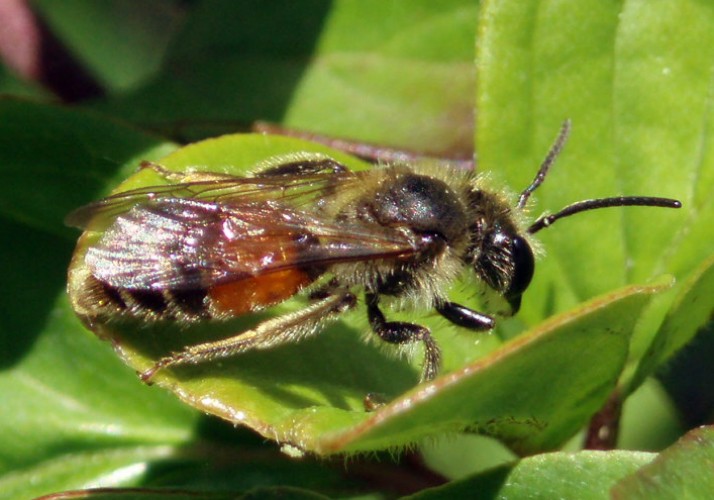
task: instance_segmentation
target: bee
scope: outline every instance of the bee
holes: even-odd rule
[[[102,235],[86,249],[78,250],[69,272],[68,291],[73,309],[90,327],[124,316],[145,322],[172,321],[184,324],[213,320],[223,321],[272,307],[302,292],[309,299],[305,308],[269,319],[227,338],[189,346],[164,356],[139,376],[147,383],[160,370],[179,365],[200,363],[253,350],[266,349],[312,336],[363,301],[371,330],[384,341],[393,344],[421,343],[425,352],[420,381],[429,381],[439,373],[440,350],[428,328],[415,323],[391,321],[383,314],[383,299],[419,309],[433,309],[453,324],[474,331],[489,331],[496,325],[494,317],[449,300],[449,288],[464,271],[471,270],[480,281],[505,299],[515,315],[535,270],[533,235],[558,220],[588,210],[616,206],[681,207],[680,201],[665,198],[628,196],[581,201],[527,223],[524,210],[531,194],[542,182],[566,141],[571,125],[566,121],[531,184],[523,191],[515,204],[500,192],[489,189],[482,175],[456,167],[397,163],[382,165],[366,171],[353,171],[328,156],[304,153],[281,158],[245,177],[205,172],[175,173],[153,163],[143,163],[170,183],[118,193],[76,210],[68,216],[67,223]]]

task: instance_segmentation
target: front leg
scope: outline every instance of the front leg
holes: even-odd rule
[[[365,295],[367,305],[369,322],[372,329],[381,339],[389,343],[402,344],[420,341],[424,343],[425,357],[420,382],[432,380],[437,375],[440,364],[440,350],[431,335],[429,329],[419,325],[403,322],[388,322],[378,305],[378,296],[372,292]]]
[[[492,329],[495,325],[495,321],[493,317],[483,314],[456,303],[452,302],[443,302],[436,305],[437,312],[450,321],[458,326],[477,331],[484,331]]]
[[[289,159],[255,172],[254,177],[270,177],[312,175],[329,173],[338,174],[349,172],[348,168],[344,165],[331,158],[317,155],[310,155],[293,159]]]

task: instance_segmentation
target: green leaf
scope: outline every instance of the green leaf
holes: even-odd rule
[[[570,141],[544,184],[537,192],[533,212],[552,211],[577,200],[627,194],[666,196],[680,199],[685,207],[679,211],[650,208],[630,208],[603,210],[562,222],[538,235],[549,255],[540,263],[533,283],[525,296],[520,317],[530,324],[601,292],[629,283],[642,283],[668,272],[683,283],[711,253],[713,204],[708,190],[714,180],[714,164],[711,153],[711,77],[714,59],[714,5],[689,0],[678,2],[578,3],[554,1],[525,4],[515,1],[491,2],[482,10],[478,51],[479,81],[477,101],[479,116],[477,147],[480,168],[493,172],[512,186],[527,186],[562,121],[568,116],[574,122]],[[675,295],[683,293],[679,288],[653,303],[641,320],[631,347],[629,368],[621,383],[633,390],[634,386],[627,383],[654,336]],[[707,307],[714,307],[714,299],[708,296]]]
[[[63,217],[73,209],[106,192],[111,185],[135,169],[139,161],[164,155],[176,147],[166,141],[131,129],[126,126],[89,113],[84,113],[7,98],[0,98],[0,161],[5,189],[0,200],[0,217],[67,238],[76,232],[64,227]]]
[[[169,398],[141,386],[106,346],[85,332],[64,298],[66,270],[73,244],[70,230],[61,226],[62,217],[73,207],[92,198],[109,183],[124,161],[134,163],[136,156],[150,158],[172,149],[172,145],[98,117],[57,107],[0,99],[0,171],[5,182],[0,206],[0,229],[12,244],[2,245],[1,256],[4,293],[0,326],[0,393],[4,394],[0,422],[0,471],[3,475],[1,491],[26,491],[16,497],[35,497],[20,486],[38,484],[58,486],[75,484],[56,472],[60,457],[89,448],[110,448],[120,443],[141,443],[149,449],[158,444],[173,445],[187,441],[196,415]],[[117,469],[116,455],[93,455],[93,465],[73,473],[98,478]],[[53,489],[31,490],[39,494]]]
[[[10,96],[8,95],[31,98],[40,98],[47,97],[47,93],[37,85],[25,80],[23,80],[3,64],[0,64],[0,95]]]
[[[233,131],[250,126],[256,120],[278,121],[295,128],[436,153],[448,152],[471,159],[473,147],[473,53],[477,2],[473,0],[451,0],[435,3],[429,0],[343,0],[275,1],[268,10],[262,1],[235,2],[207,1],[192,15],[172,46],[167,70],[147,86],[131,94],[99,105],[100,109],[137,122],[194,137],[208,131]]]
[[[50,492],[73,488],[83,484],[91,484],[99,478],[115,475],[114,484],[130,484],[138,481],[146,475],[146,462],[170,458],[175,455],[175,449],[170,446],[154,446],[144,445],[114,449],[108,446],[92,451],[59,454],[56,458],[48,458],[31,467],[16,470],[0,477],[0,487],[3,493],[3,498],[35,498]]]
[[[89,500],[219,500],[249,500],[253,499],[266,500],[325,500],[331,497],[318,494],[308,490],[290,487],[279,487],[258,487],[244,493],[236,491],[200,491],[178,489],[174,488],[168,489],[134,488],[125,490],[117,489],[75,491],[43,496],[43,500],[63,500],[67,498],[74,498],[78,495]]]
[[[701,427],[688,433],[672,446],[658,455],[656,459],[628,477],[622,479],[612,490],[612,498],[633,500],[642,499],[649,500],[679,498],[708,498],[714,489],[714,473],[711,468],[714,461],[714,429],[710,427]]]
[[[700,328],[710,320],[714,307],[711,300],[714,295],[714,255],[703,263],[679,288],[679,293],[651,345],[648,351],[643,358],[633,379],[633,384],[638,385],[649,375],[692,339]]]
[[[407,498],[415,500],[433,500],[445,498],[458,498],[489,499],[498,498],[521,499],[537,497],[542,498],[575,498],[583,500],[607,498],[610,489],[617,481],[652,461],[656,455],[651,453],[618,451],[606,452],[584,451],[576,453],[549,453],[523,459],[513,465],[499,467],[446,485],[442,487],[426,490]]]
[[[632,325],[613,321],[627,311],[637,312],[646,304],[650,295],[658,289],[632,287],[594,300],[578,310],[555,317],[480,359],[427,385],[417,387],[388,405],[362,424],[326,442],[327,448],[385,445],[396,440],[406,443],[434,433],[468,428],[497,438],[519,453],[528,454],[557,447],[576,432],[596,409],[600,407],[613,387],[625,358],[627,342]]]
[[[619,421],[619,429],[617,443],[617,447],[621,449],[648,451],[659,451],[673,444],[688,428],[682,420],[677,408],[657,379],[648,378],[638,389],[628,396],[622,407],[622,414]]]
[[[181,19],[180,11],[172,0],[156,0],[139,5],[129,0],[105,0],[100,3],[90,0],[67,0],[60,2],[38,0],[33,2],[33,6],[66,47],[102,85],[111,91],[124,90],[134,87],[154,74],[159,70],[166,48]]]
[[[710,321],[704,328],[700,329],[693,340],[683,349],[676,354],[674,358],[667,362],[665,368],[657,373],[657,379],[662,382],[668,394],[675,402],[678,412],[678,417],[685,428],[690,428],[710,422],[714,409],[714,388],[711,383],[711,361],[714,356],[714,322]]]

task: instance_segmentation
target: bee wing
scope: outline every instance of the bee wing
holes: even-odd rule
[[[115,194],[81,207],[70,213],[64,220],[67,225],[87,230],[101,231],[109,227],[120,214],[127,212],[137,205],[165,200],[182,198],[227,203],[238,201],[244,203],[264,201],[278,198],[297,206],[313,203],[315,198],[329,186],[339,185],[341,189],[349,189],[351,185],[355,185],[358,177],[354,172],[347,171],[339,173],[325,172],[310,174],[255,177],[242,177],[223,175],[214,179],[163,185],[148,186]]]
[[[96,245],[87,250],[86,263],[96,277],[112,286],[130,289],[170,289],[185,290],[211,286],[224,282],[240,280],[277,270],[308,266],[312,267],[342,262],[394,257],[412,254],[418,250],[416,243],[400,231],[375,225],[337,223],[315,212],[296,209],[280,200],[257,200],[240,196],[225,203],[182,198],[162,198],[137,205],[118,217]]]

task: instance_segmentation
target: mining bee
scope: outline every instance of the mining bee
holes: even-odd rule
[[[490,189],[482,175],[456,167],[398,163],[383,165],[364,171],[353,171],[325,155],[299,154],[275,159],[246,178],[206,172],[175,173],[149,162],[142,165],[165,177],[169,184],[140,188],[116,194],[78,209],[67,217],[68,224],[102,233],[97,242],[78,252],[69,272],[68,290],[73,309],[90,327],[124,316],[145,322],[174,321],[181,324],[228,319],[269,308],[301,292],[309,298],[305,308],[266,320],[229,338],[193,345],[166,355],[139,376],[147,383],[161,369],[178,365],[199,363],[252,350],[265,349],[309,337],[363,300],[371,330],[384,341],[395,344],[421,343],[425,351],[421,381],[433,380],[440,367],[440,350],[428,329],[415,323],[389,321],[383,312],[383,300],[420,309],[434,309],[451,323],[477,332],[493,329],[495,318],[449,300],[449,288],[460,274],[470,269],[481,282],[504,298],[515,314],[535,269],[533,235],[557,220],[587,210],[616,206],[650,206],[680,208],[679,200],[628,196],[581,201],[527,224],[524,209],[532,192],[541,184],[569,134],[567,121],[533,180],[514,204],[504,193]]]

